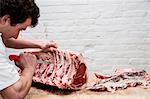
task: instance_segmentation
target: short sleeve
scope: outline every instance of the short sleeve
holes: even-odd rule
[[[0,90],[2,90],[7,87],[8,87],[18,81],[20,77],[19,76],[18,72],[15,67],[15,66],[10,64],[6,61],[5,63],[0,63]]]
[[[2,41],[1,36],[0,38],[0,90],[2,90],[8,87],[16,82],[20,79],[20,77],[15,65],[9,63],[7,58],[6,57],[5,47]]]

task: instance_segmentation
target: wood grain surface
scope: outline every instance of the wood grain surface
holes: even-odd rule
[[[26,99],[150,99],[150,89],[144,89],[140,87],[128,88],[124,90],[118,90],[115,92],[100,92],[92,91],[84,89],[76,91],[70,90],[62,90],[48,86],[46,87],[48,88],[45,88],[41,86],[43,88],[37,87],[31,87],[31,88],[28,94],[25,98]],[[91,84],[96,82],[100,80],[96,79],[94,75],[93,74],[93,73],[88,74],[90,75],[88,81],[87,86],[90,86]],[[1,96],[0,99],[2,99]],[[41,89],[38,89],[39,88]]]
[[[150,89],[144,89],[140,87],[130,88],[128,88],[124,90],[119,90],[113,93],[111,92],[96,92],[88,90],[83,89],[83,90],[74,91],[70,90],[65,90],[53,89],[50,87],[48,87],[52,90],[44,91],[40,89],[38,89],[34,87],[32,87],[28,95],[25,99],[150,99]],[[95,74],[94,76],[93,72],[90,72],[88,75],[89,78],[88,79],[87,86],[94,85],[92,84],[99,81],[99,79],[96,79]]]

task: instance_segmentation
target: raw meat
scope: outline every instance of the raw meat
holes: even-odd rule
[[[95,74],[96,77],[101,79],[103,80],[101,80],[90,87],[89,87],[86,89],[101,91],[109,91],[113,92],[119,89],[126,89],[128,87],[134,87],[140,85],[144,87],[145,88],[150,88],[150,81],[146,80],[145,77],[148,73],[144,70],[127,69],[117,69],[113,75],[103,75]]]
[[[55,86],[62,89],[78,89],[82,88],[84,84],[85,84],[87,80],[87,76],[86,72],[87,68],[82,55],[78,53],[74,53],[67,51],[66,52],[56,49],[54,49],[50,52],[46,52],[48,53],[41,52],[37,53],[33,52],[33,54],[35,54],[37,56],[38,60],[43,60],[51,63],[49,64],[44,63],[42,64],[38,64],[36,67],[36,69],[33,77],[33,81],[36,82],[44,84],[49,85]]]

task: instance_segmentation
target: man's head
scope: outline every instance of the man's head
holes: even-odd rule
[[[35,27],[37,25],[39,16],[40,16],[39,13],[39,9],[35,3],[34,0],[0,0],[0,32],[5,33],[9,32],[9,35],[12,35],[17,36],[18,35],[20,30],[23,30],[27,28],[27,26]],[[14,31],[14,35],[13,33]]]

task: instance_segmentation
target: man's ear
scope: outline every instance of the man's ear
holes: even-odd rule
[[[9,23],[10,23],[10,16],[8,15],[4,15],[2,18],[1,16],[0,23],[4,25],[4,24]]]

